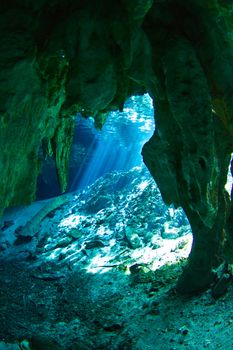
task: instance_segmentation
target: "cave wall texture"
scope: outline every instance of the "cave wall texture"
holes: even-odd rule
[[[65,190],[67,183],[67,171],[74,126],[74,117],[78,112],[93,116],[97,127],[101,127],[109,110],[122,109],[125,100],[130,96],[148,92],[153,99],[156,110],[156,132],[143,149],[143,159],[160,188],[165,203],[183,207],[192,226],[194,241],[188,264],[178,283],[178,290],[189,293],[198,291],[207,287],[213,279],[212,268],[224,260],[233,263],[233,235],[232,226],[233,212],[230,201],[224,189],[233,145],[233,7],[229,1],[219,0],[60,0],[8,0],[0,4],[0,138],[0,212],[10,206],[29,203],[35,198],[36,182],[40,169],[42,149],[44,158],[54,154],[61,190]]]

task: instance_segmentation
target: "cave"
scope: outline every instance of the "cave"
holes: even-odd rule
[[[2,0],[0,6],[0,67],[0,214],[3,218],[13,207],[37,205],[37,199],[45,199],[43,171],[46,160],[51,159],[56,185],[53,203],[42,207],[32,221],[19,229],[15,246],[32,243],[43,218],[56,217],[58,209],[70,201],[73,189],[69,181],[70,161],[77,121],[77,115],[87,119],[91,117],[96,129],[103,129],[109,114],[122,110],[130,97],[148,95],[153,100],[155,129],[153,134],[143,147],[142,154],[143,160],[160,191],[163,202],[174,213],[182,207],[192,231],[192,246],[187,261],[172,273],[176,276],[172,291],[177,299],[199,295],[211,292],[213,298],[223,297],[232,284],[233,246],[233,220],[232,193],[227,192],[225,187],[229,173],[233,174],[232,154],[233,150],[233,32],[232,23],[233,3],[226,0],[125,0],[116,1],[66,0],[37,1],[25,0]],[[117,322],[108,324],[95,319],[95,329],[103,328],[109,336],[109,345],[77,343],[65,345],[67,349],[134,349],[143,349],[142,336],[136,345],[132,335],[113,346],[111,335],[124,333],[123,326]],[[23,338],[11,349],[56,349],[56,345],[45,340],[26,340],[36,335],[25,330],[21,332]],[[111,203],[107,188],[105,198],[98,191],[98,179],[89,198],[78,197],[91,211],[103,208],[103,202]],[[183,339],[178,346],[166,343],[161,349],[182,349],[189,328],[182,326],[176,333]],[[101,248],[103,241],[97,240],[85,248],[86,253],[95,246]],[[136,263],[130,272],[135,278],[142,268]],[[12,223],[3,219],[1,223],[1,231],[5,232]],[[128,230],[125,234],[131,249],[135,243]],[[232,349],[233,343],[232,339],[223,344],[222,350]],[[92,225],[80,217],[78,223],[85,229]],[[130,172],[123,180],[117,179],[119,188],[126,179],[133,181]],[[206,342],[197,349],[208,347],[215,349],[217,345]],[[140,213],[135,209],[135,221],[142,225]],[[155,300],[154,309],[149,315],[157,316],[159,312]],[[61,279],[48,273],[47,282]],[[28,296],[23,295],[23,305],[29,305]],[[79,281],[72,279],[69,284],[76,288]],[[82,238],[79,231],[68,239]],[[29,266],[37,257],[27,256]],[[144,172],[135,173],[137,178],[146,176]],[[3,260],[1,267],[4,276],[6,264]],[[11,335],[1,341],[14,341]],[[156,282],[149,294],[156,293]],[[61,288],[57,281],[53,283],[53,288]],[[79,279],[88,284],[81,272]],[[105,179],[106,189],[109,180],[108,175]],[[45,242],[40,240],[41,248],[45,247]],[[152,194],[151,208],[155,205]],[[71,326],[78,328],[78,323]],[[14,271],[17,275],[17,265]]]

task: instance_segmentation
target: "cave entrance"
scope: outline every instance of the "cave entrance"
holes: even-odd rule
[[[128,99],[125,104],[122,112],[118,111],[110,112],[104,125],[101,130],[96,130],[93,119],[91,118],[85,119],[78,115],[76,121],[76,128],[70,166],[70,176],[69,187],[71,191],[80,190],[91,184],[97,179],[107,173],[114,171],[128,171],[136,166],[142,166],[142,161],[141,150],[144,143],[152,136],[154,129],[154,112],[152,99],[147,94],[140,96],[134,96]]]
[[[154,122],[154,115],[153,102],[149,95],[145,94],[146,95],[134,96],[127,100],[122,111],[115,111],[108,113],[106,121],[101,130],[96,130],[93,117],[85,118],[78,114],[75,121],[76,125],[69,168],[69,177],[68,192],[73,191],[82,190],[93,183],[97,179],[107,173],[114,171],[127,171],[136,166],[143,166],[141,152],[143,144],[152,136],[155,127]],[[44,160],[42,171],[38,181],[37,199],[39,200],[60,195],[59,185],[55,168],[55,162],[53,158],[48,158]]]
[[[105,267],[112,264],[112,260],[118,249],[116,246],[121,242],[126,249],[130,249],[134,263],[153,264],[153,269],[157,269],[168,262],[173,263],[181,257],[187,257],[191,249],[192,237],[190,225],[182,209],[165,205],[158,188],[143,162],[141,154],[142,147],[151,137],[155,129],[154,120],[154,111],[152,99],[148,94],[129,98],[126,102],[122,111],[110,112],[102,129],[97,131],[92,117],[84,118],[79,114],[76,119],[76,126],[69,170],[70,175],[69,184],[69,192],[77,194],[76,204],[68,209],[68,213],[62,214],[58,230],[61,234],[58,238],[67,232],[74,239],[84,237],[84,246],[87,239],[87,247],[94,233],[96,237],[96,243],[90,243],[90,249],[101,248],[102,237],[108,236],[112,237],[109,242],[108,248],[90,257],[87,268],[89,272],[109,271]],[[57,260],[57,253],[53,252],[48,256],[48,260]],[[72,263],[76,263],[76,259],[71,258]],[[121,258],[117,261],[121,265]]]

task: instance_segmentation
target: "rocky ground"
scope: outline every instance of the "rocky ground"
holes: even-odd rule
[[[175,287],[176,281],[184,266],[191,246],[192,239],[190,226],[182,210],[164,206],[159,191],[145,168],[135,168],[127,173],[111,173],[98,180],[85,191],[79,194],[73,193],[62,199],[39,202],[27,208],[19,208],[7,212],[1,221],[0,272],[1,281],[0,288],[0,349],[29,349],[27,341],[31,342],[30,349],[55,349],[74,350],[96,349],[119,350],[167,350],[186,349],[190,350],[211,349],[229,350],[233,348],[233,312],[232,301],[233,289],[230,277],[227,292],[218,294],[214,287],[201,295],[187,298],[177,295]],[[223,265],[217,274],[230,276]]]

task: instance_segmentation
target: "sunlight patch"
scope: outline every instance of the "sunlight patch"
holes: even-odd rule
[[[149,185],[149,181],[144,181],[138,185],[138,188],[142,191]]]
[[[69,217],[62,220],[61,221],[59,225],[59,227],[63,227],[72,228],[76,227],[84,218],[85,220],[85,216],[81,215],[73,214],[74,215],[70,215]]]
[[[120,268],[124,270],[126,275],[131,273],[129,269],[132,265],[137,264],[147,265],[150,270],[154,271],[158,269],[167,264],[172,264],[177,262],[183,259],[188,257],[191,250],[192,242],[192,235],[191,233],[177,239],[163,239],[163,245],[156,249],[147,246],[133,250],[129,251],[124,251],[116,253],[112,252],[111,249],[114,246],[115,242],[112,242],[111,246],[103,248],[101,253],[93,257],[86,268],[86,271],[90,273],[104,273],[108,272],[113,268]]]
[[[233,159],[233,154],[232,152],[231,159],[229,165],[227,179],[227,181],[225,185],[225,189],[229,194],[231,197],[231,192],[232,188],[233,180],[231,172],[231,163]]]
[[[115,257],[113,255],[109,255],[101,256],[101,254],[98,254],[92,258],[87,268],[86,269],[87,272],[92,273],[101,273],[108,272],[113,266],[114,265],[109,262]]]

